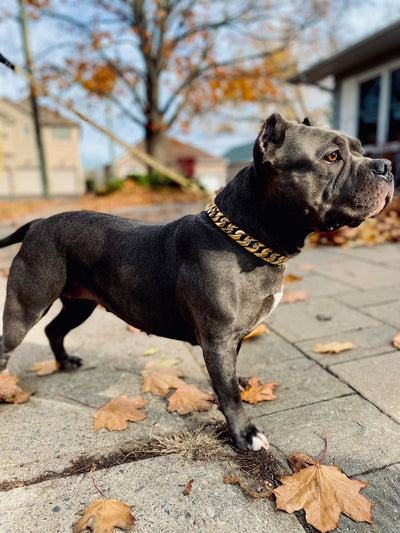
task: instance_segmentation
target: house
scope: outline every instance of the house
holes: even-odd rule
[[[36,144],[35,132],[29,100],[13,102],[5,98],[0,98],[0,198],[37,197],[43,195],[43,190]],[[50,194],[54,196],[73,195],[79,195],[85,191],[84,178],[79,150],[80,132],[80,125],[61,116],[58,112],[39,106],[40,118],[45,160]]]
[[[167,137],[163,151],[165,154],[163,163],[170,168],[196,180],[207,190],[214,191],[224,186],[226,182],[227,163],[225,158],[212,155],[194,146],[181,142],[176,139],[171,137]],[[147,173],[147,169],[146,165],[138,160],[130,153],[125,153],[117,159],[115,167],[115,173],[117,177],[123,178],[138,174],[143,174]],[[135,146],[135,147],[145,152],[145,145],[143,140]]]
[[[359,138],[363,144],[365,153],[373,157],[385,157],[393,161],[396,176],[400,178],[400,21],[397,22],[332,56],[313,65],[292,77],[289,81],[296,84],[303,83],[317,85],[324,84],[326,79],[333,78],[333,127]]]
[[[249,164],[253,159],[253,152],[254,142],[234,147],[225,153],[224,156],[228,162],[227,177],[227,181],[232,180],[238,172],[240,170]]]

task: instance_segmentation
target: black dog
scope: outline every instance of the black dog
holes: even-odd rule
[[[363,158],[360,141],[335,131],[312,127],[307,120],[301,125],[288,122],[275,113],[264,124],[254,146],[254,161],[241,171],[217,196],[214,203],[198,215],[185,217],[169,224],[151,226],[108,215],[91,212],[70,212],[31,222],[0,242],[0,247],[23,241],[21,248],[14,260],[9,275],[5,308],[0,370],[5,367],[12,352],[22,341],[29,329],[43,317],[56,299],[62,298],[63,311],[45,328],[51,347],[62,370],[79,367],[80,359],[67,355],[63,345],[65,335],[86,320],[98,304],[143,331],[200,345],[221,409],[227,420],[233,441],[238,448],[256,450],[268,446],[268,441],[248,419],[243,410],[236,371],[236,359],[243,337],[266,318],[280,299],[284,266],[287,258],[299,252],[307,235],[318,230],[329,231],[344,225],[354,226],[383,209],[394,193],[390,161]]]

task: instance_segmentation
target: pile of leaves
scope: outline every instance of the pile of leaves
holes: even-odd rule
[[[310,245],[317,245],[350,246],[371,246],[386,242],[400,242],[400,194],[396,192],[395,196],[389,206],[376,217],[366,219],[358,228],[351,228],[346,226],[330,233],[316,233],[310,236]]]
[[[0,201],[0,221],[9,220],[32,214],[38,211],[49,212],[49,215],[63,211],[80,210],[92,210],[102,212],[108,212],[120,207],[126,207],[136,205],[148,205],[191,202],[198,201],[198,197],[192,193],[184,190],[178,187],[168,187],[166,186],[155,189],[149,186],[140,184],[129,179],[126,179],[122,188],[104,196],[95,196],[90,194],[86,194],[76,199],[56,199],[48,200],[40,199],[24,200]]]

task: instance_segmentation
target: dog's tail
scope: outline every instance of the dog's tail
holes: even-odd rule
[[[15,232],[8,236],[2,239],[0,239],[0,248],[8,246],[17,243],[22,242],[26,234],[32,225],[38,222],[41,219],[38,219],[31,221],[28,223],[17,229]]]

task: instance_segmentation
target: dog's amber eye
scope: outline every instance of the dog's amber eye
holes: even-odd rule
[[[338,150],[331,153],[324,157],[325,161],[326,161],[329,163],[334,163],[340,160],[341,158],[339,150]]]

